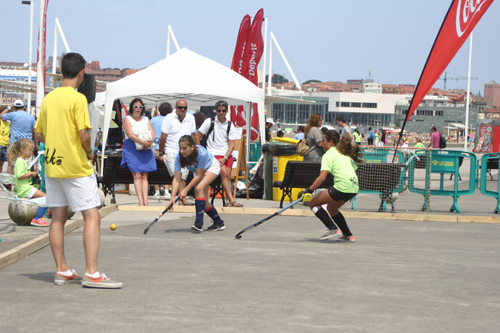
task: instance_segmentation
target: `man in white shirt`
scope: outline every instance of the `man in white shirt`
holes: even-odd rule
[[[232,194],[231,177],[231,172],[233,161],[232,153],[235,145],[235,132],[234,127],[230,121],[225,118],[228,111],[228,103],[223,100],[219,100],[215,105],[217,116],[213,122],[210,118],[207,118],[200,127],[196,136],[196,142],[199,143],[202,136],[206,134],[207,149],[219,162],[221,166],[220,174],[224,191],[225,191],[228,202],[227,207],[243,207],[243,205],[235,201]]]
[[[159,146],[159,156],[162,157],[168,171],[171,177],[174,177],[174,163],[176,154],[179,152],[179,139],[184,135],[190,135],[195,138],[194,133],[196,129],[194,116],[187,113],[187,102],[181,99],[176,102],[175,110],[164,118],[161,128],[161,134]],[[186,167],[181,170],[181,181],[179,189],[184,189],[186,185],[186,181],[189,172]],[[187,203],[186,199],[184,199],[183,204]],[[172,195],[176,195],[176,193],[172,193]]]

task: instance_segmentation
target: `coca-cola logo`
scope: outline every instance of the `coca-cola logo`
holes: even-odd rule
[[[456,30],[458,37],[461,37],[474,19],[475,16],[481,12],[481,6],[489,0],[458,0],[457,10],[456,17]]]

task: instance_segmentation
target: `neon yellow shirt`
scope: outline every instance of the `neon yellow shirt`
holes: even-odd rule
[[[87,176],[95,173],[92,166],[81,143],[79,131],[85,129],[90,129],[90,122],[87,101],[84,95],[78,92],[71,87],[60,87],[49,93],[43,100],[39,116],[35,128],[36,132],[41,133],[45,136],[45,174],[50,177],[57,178],[75,178]]]
[[[321,171],[327,171],[333,175],[334,179],[334,188],[343,193],[358,193],[359,188],[357,175],[356,175],[355,171],[357,167],[350,157],[342,154],[334,147],[332,147],[323,155],[321,165]]]
[[[424,148],[426,147],[422,144],[424,143],[419,143],[421,142],[417,143],[414,145],[414,148]]]
[[[31,183],[31,178],[29,177],[22,179],[18,178],[22,176],[31,171],[29,170],[28,165],[25,159],[21,158],[17,158],[14,169],[15,181],[14,191],[17,196],[21,198],[25,198],[34,187]]]
[[[0,146],[4,147],[8,147],[10,139],[10,124],[8,121],[0,120]]]

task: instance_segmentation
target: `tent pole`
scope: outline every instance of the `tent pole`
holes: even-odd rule
[[[469,118],[469,113],[470,95],[470,91],[471,69],[471,65],[472,49],[473,35],[473,31],[471,31],[469,39],[470,43],[469,50],[469,55],[468,72],[466,100],[467,100],[466,105],[465,129],[464,132],[464,150],[467,150],[467,144],[468,146],[467,138],[468,134]]]

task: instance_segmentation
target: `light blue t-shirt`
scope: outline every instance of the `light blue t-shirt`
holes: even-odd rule
[[[32,115],[25,111],[17,111],[15,112],[11,112],[3,115],[3,120],[10,120],[10,140],[9,144],[16,142],[23,138],[33,140],[32,135],[32,129],[34,129],[36,123],[35,119]]]
[[[207,151],[203,146],[197,145],[198,154],[193,164],[187,166],[188,170],[194,172],[195,174],[198,168],[206,170],[210,167],[213,162],[214,158],[212,154]],[[181,172],[181,167],[180,158],[182,158],[179,152],[176,155],[174,165],[174,172]]]
[[[161,129],[162,123],[165,116],[164,116],[159,115],[152,118],[151,121],[152,126],[155,133],[155,147],[154,145],[153,149],[159,150],[159,145],[161,134],[162,134]]]
[[[304,133],[302,132],[300,133],[295,134],[294,139],[296,140],[300,140],[304,138]]]

